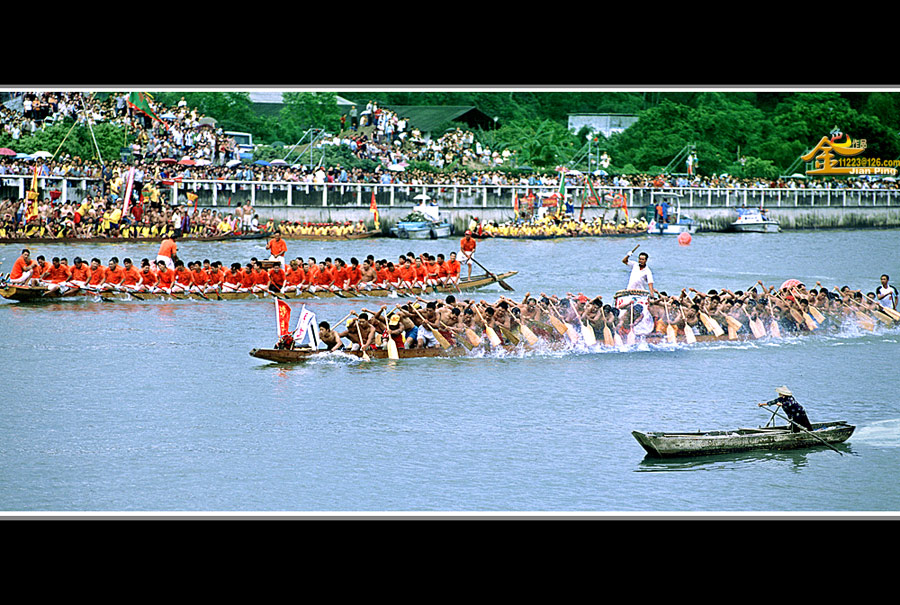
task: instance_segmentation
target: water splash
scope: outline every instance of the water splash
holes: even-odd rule
[[[857,428],[852,438],[853,442],[883,447],[900,447],[900,419],[890,419],[888,420],[880,421],[866,426]]]

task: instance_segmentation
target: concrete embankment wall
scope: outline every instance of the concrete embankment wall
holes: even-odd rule
[[[819,207],[768,208],[769,215],[780,222],[782,229],[876,228],[900,228],[900,207],[866,206],[840,207],[841,206]],[[311,207],[256,206],[261,221],[269,219],[321,223],[350,221],[357,222],[361,220],[371,225],[373,216],[367,207]],[[504,222],[513,219],[512,209],[488,208],[450,208],[441,210],[450,217],[457,233],[464,231],[473,215],[483,222]],[[709,208],[693,207],[682,212],[699,222],[703,231],[727,231],[737,216],[734,208]],[[410,208],[380,207],[379,212],[382,229],[385,233],[410,212]],[[616,211],[608,209],[604,212],[596,208],[584,208],[583,219],[587,222],[599,216],[605,216],[608,221],[615,217]],[[629,208],[630,217],[643,216],[644,207]],[[576,208],[575,217],[579,215],[580,209]],[[624,217],[620,210],[619,217]]]

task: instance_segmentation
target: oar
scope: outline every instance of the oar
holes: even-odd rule
[[[686,341],[690,344],[696,343],[696,337],[692,327],[688,323],[685,316],[682,308],[679,308],[680,312],[685,325],[684,324],[684,329]]]
[[[476,344],[470,342],[465,338],[456,337],[456,341],[464,346],[467,350],[471,351]],[[449,330],[453,333],[453,328],[441,321],[441,325]]]
[[[798,428],[811,435],[833,450],[841,455],[844,455],[840,451],[833,446],[817,435],[788,418],[777,413],[777,410],[767,410],[774,415],[786,420]]]
[[[452,347],[446,339],[438,330],[429,328],[432,332],[432,333],[438,341],[441,347],[446,350]],[[418,310],[414,308],[414,310],[418,316],[422,319],[424,325],[429,322],[421,315]]]
[[[491,345],[496,347],[502,345],[502,341],[497,335],[493,328],[488,325],[481,312],[479,308],[475,304],[475,309],[485,327],[485,330],[488,336],[488,340],[490,341]]]
[[[774,316],[774,314],[771,307],[772,307],[771,300],[767,299],[767,307],[770,314],[771,320],[769,326],[769,331],[773,337],[778,338],[782,337],[778,323]]]
[[[667,302],[664,302],[664,306],[665,308],[667,321],[666,336],[668,342],[673,344],[677,342],[677,337],[676,332],[674,326],[672,326],[668,308]]]
[[[496,281],[500,284],[503,289],[510,291],[514,291],[514,289],[510,286],[503,280],[490,271],[485,267],[476,259],[472,255],[471,259],[489,275]]]

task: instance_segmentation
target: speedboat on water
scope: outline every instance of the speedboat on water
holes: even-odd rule
[[[738,219],[731,224],[732,228],[736,231],[743,232],[776,233],[780,231],[780,226],[778,222],[770,217],[764,209],[752,208],[737,208],[738,215]]]

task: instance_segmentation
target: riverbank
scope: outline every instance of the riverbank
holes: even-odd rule
[[[831,229],[900,228],[900,207],[868,206],[829,206],[825,207],[809,206],[805,207],[767,207],[769,215],[778,222],[783,230],[808,229]],[[373,229],[372,214],[367,207],[307,207],[255,206],[262,223],[268,219],[307,222],[353,222],[364,221]],[[484,222],[506,223],[515,217],[512,209],[466,207],[462,208],[442,208],[441,212],[447,215],[453,224],[455,234],[464,232],[473,216]],[[731,230],[731,223],[737,219],[736,208],[724,208],[682,207],[683,213],[699,223],[701,231],[726,232]],[[380,226],[383,234],[388,235],[393,226],[410,212],[411,208],[379,207]],[[586,207],[583,212],[583,219],[588,222],[600,216],[607,220],[614,220],[617,210]],[[643,216],[645,207],[629,207],[629,216],[633,218]],[[619,219],[624,218],[624,213],[619,211]]]

